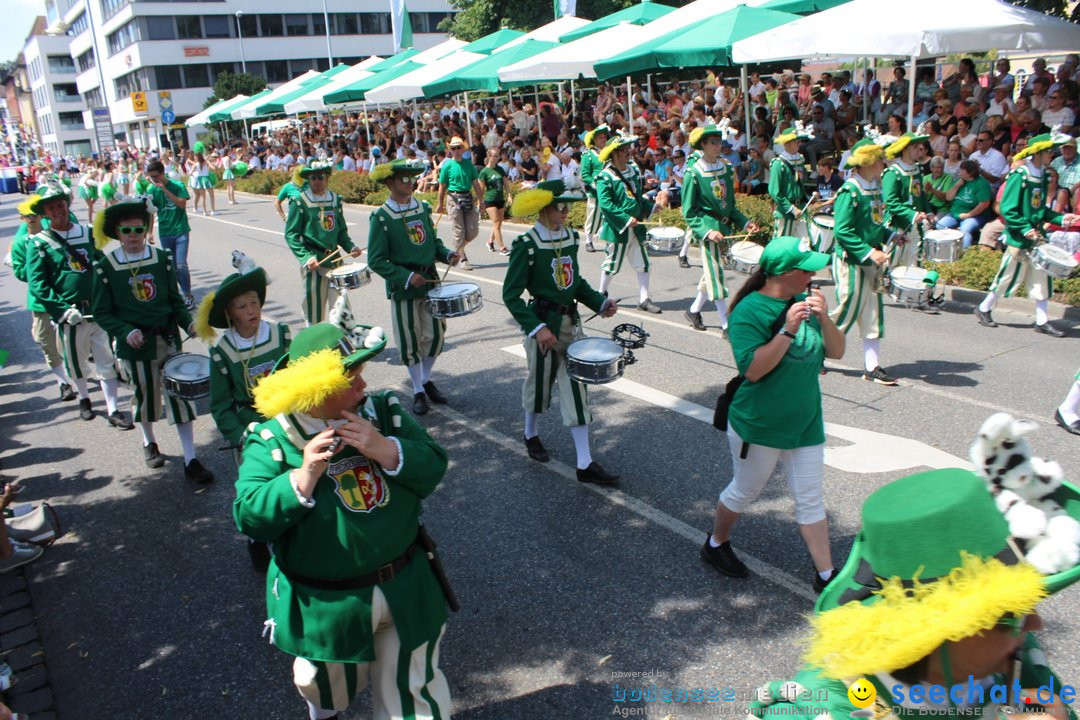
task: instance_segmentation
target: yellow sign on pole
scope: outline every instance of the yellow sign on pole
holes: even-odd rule
[[[136,114],[148,114],[148,105],[145,92],[137,91],[130,94],[133,110]]]

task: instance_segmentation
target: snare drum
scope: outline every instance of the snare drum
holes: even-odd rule
[[[566,372],[573,379],[584,384],[603,384],[611,382],[622,376],[625,364],[624,349],[611,339],[599,337],[589,337],[571,343],[566,350]]]
[[[963,250],[963,233],[955,229],[937,229],[928,231],[924,235],[923,239],[924,255],[926,259],[935,262],[953,262],[958,260]]]
[[[327,273],[329,285],[336,290],[343,291],[353,290],[371,283],[371,273],[366,263],[350,263],[332,269]]]
[[[464,316],[477,312],[483,305],[481,290],[479,286],[473,283],[451,283],[438,286],[427,293],[427,301],[432,315],[437,318],[448,318]]]
[[[728,251],[727,258],[728,267],[741,274],[752,274],[757,270],[764,248],[756,243],[746,240],[733,243]]]
[[[675,227],[663,226],[665,227],[653,227],[648,230],[646,243],[649,250],[659,253],[667,253],[679,251],[682,247],[685,235],[685,231]]]
[[[889,273],[887,285],[888,293],[895,301],[915,305],[921,304],[926,301],[931,289],[925,281],[930,271],[914,266],[905,266],[892,269]]]
[[[162,375],[164,388],[169,395],[178,399],[193,400],[208,396],[210,392],[210,360],[208,356],[198,355],[190,353],[178,353],[167,358],[162,367]]]
[[[1062,279],[1070,277],[1076,270],[1080,263],[1064,249],[1056,245],[1048,244],[1041,244],[1030,251],[1030,261],[1032,266],[1056,278]]]
[[[812,223],[816,236],[814,249],[818,252],[825,253],[830,253],[834,242],[834,218],[832,214],[820,213],[812,216]]]

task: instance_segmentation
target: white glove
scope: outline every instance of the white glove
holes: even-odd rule
[[[62,325],[65,323],[71,326],[75,326],[81,324],[84,319],[82,314],[75,308],[69,308],[62,316],[60,321]]]

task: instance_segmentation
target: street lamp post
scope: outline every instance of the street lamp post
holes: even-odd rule
[[[237,20],[237,28],[240,47],[242,72],[246,74],[246,64],[244,52],[241,19],[244,14],[244,11],[236,11],[235,16]]]

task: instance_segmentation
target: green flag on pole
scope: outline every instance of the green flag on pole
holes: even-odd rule
[[[395,53],[399,52],[403,49],[413,47],[413,37],[411,25],[411,20],[404,0],[390,0],[391,12],[391,19],[394,42],[394,49]]]

